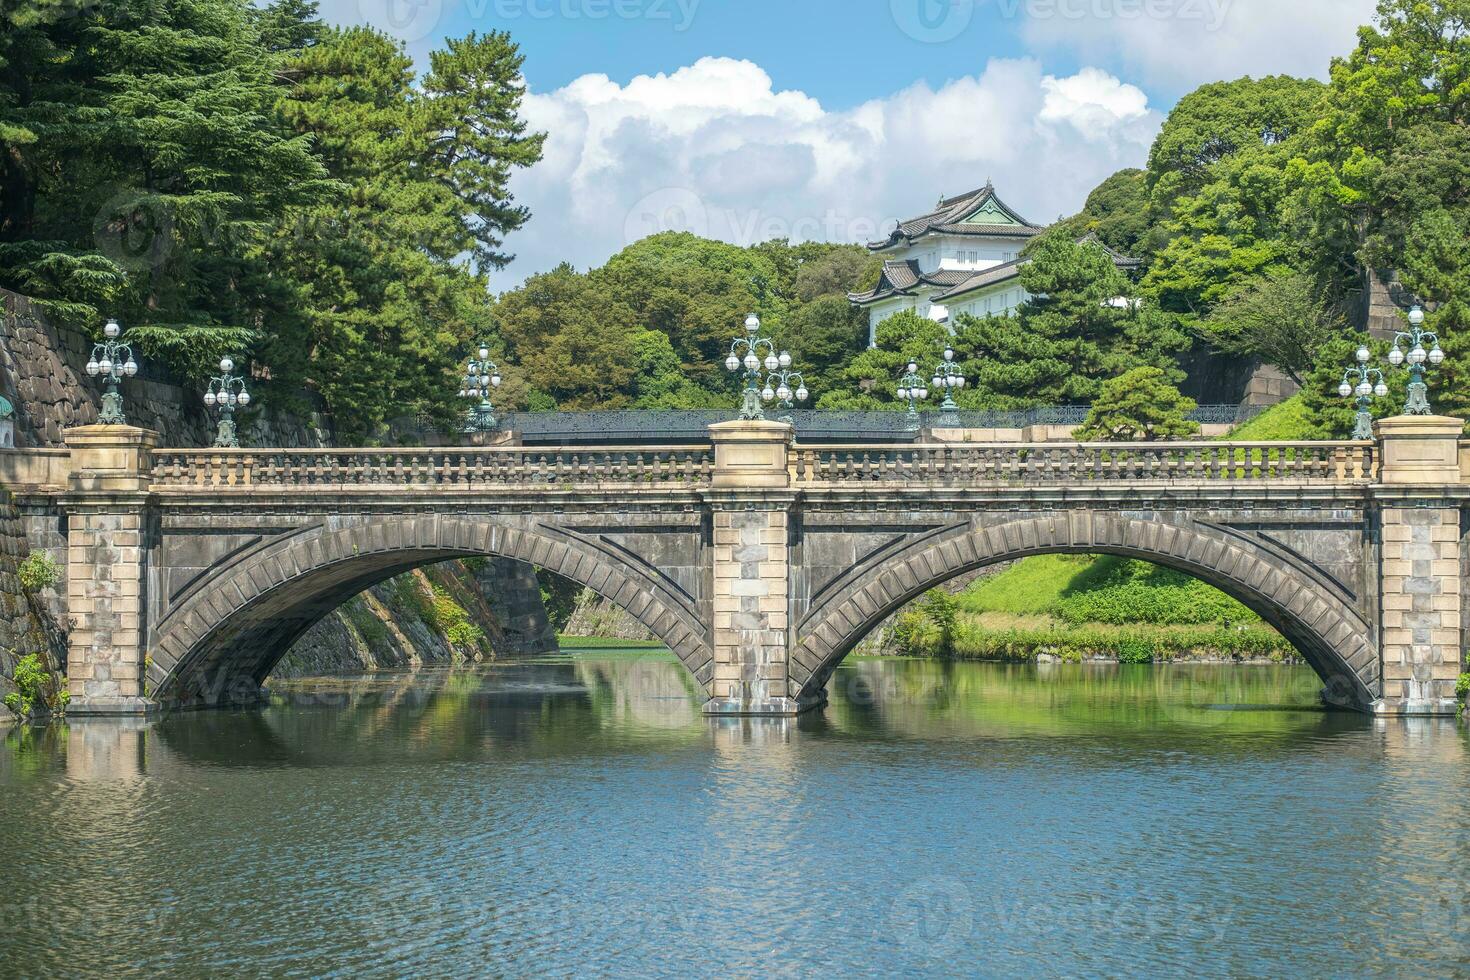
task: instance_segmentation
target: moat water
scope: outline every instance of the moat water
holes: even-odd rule
[[[856,660],[839,671],[827,711],[795,721],[703,720],[684,671],[664,653],[578,653],[526,665],[276,682],[273,706],[254,713],[182,713],[145,726],[90,722],[0,732],[0,976],[307,975],[985,975],[1470,975],[1470,737],[1454,720],[1378,720],[1317,710],[1318,682],[1307,668],[1042,666]]]

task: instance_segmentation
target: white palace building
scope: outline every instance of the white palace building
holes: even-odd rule
[[[909,309],[936,321],[947,323],[952,315],[968,314],[980,317],[1006,314],[1020,306],[1029,297],[1019,282],[1020,270],[1028,260],[1021,258],[1022,250],[1046,228],[1027,221],[999,198],[989,182],[985,187],[959,196],[941,199],[933,212],[899,223],[886,240],[870,243],[868,248],[885,259],[878,285],[870,292],[848,295],[851,302],[869,310],[870,346],[876,344],[876,327],[883,319]],[[1121,256],[1100,243],[1122,269],[1137,267],[1138,260]]]

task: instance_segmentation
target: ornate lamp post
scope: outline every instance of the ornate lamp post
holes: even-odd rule
[[[906,421],[908,430],[918,430],[920,426],[920,418],[916,405],[929,397],[929,391],[925,386],[924,380],[918,373],[918,364],[911,361],[907,366],[905,377],[900,379],[896,394],[899,400],[908,402]]]
[[[954,426],[958,424],[958,418],[956,414],[958,407],[953,398],[953,393],[964,387],[965,379],[959,366],[954,363],[955,353],[948,345],[943,353],[943,359],[935,368],[932,379],[934,391],[943,391],[944,398],[941,407],[942,414],[939,423],[944,426]]]
[[[503,380],[497,365],[490,358],[490,352],[487,346],[482,344],[477,350],[478,358],[472,356],[467,360],[466,371],[459,393],[460,397],[470,399],[476,402],[470,413],[463,431],[469,433],[494,431],[498,425],[491,400],[492,391],[501,386]]]
[[[107,384],[107,389],[103,396],[99,420],[101,424],[126,425],[126,418],[123,411],[123,401],[118,386],[123,379],[134,377],[139,369],[129,345],[118,340],[122,331],[115,319],[110,317],[104,328],[104,341],[95,344],[90,358],[85,368],[89,376],[96,377],[101,376]]]
[[[1397,333],[1388,356],[1390,363],[1396,367],[1407,362],[1410,372],[1410,381],[1405,409],[1407,415],[1431,415],[1432,411],[1427,395],[1427,385],[1425,381],[1425,364],[1436,367],[1443,363],[1445,355],[1440,346],[1437,334],[1422,329],[1426,317],[1421,307],[1416,304],[1408,315],[1411,331]],[[1426,343],[1431,346],[1426,350]]]
[[[744,369],[745,384],[739,418],[743,420],[765,420],[762,399],[769,401],[777,396],[769,379],[762,388],[762,367],[767,374],[791,367],[790,353],[782,352],[778,355],[773,340],[759,336],[761,322],[756,314],[749,314],[744,321],[745,336],[733,340],[725,365],[732,374]]]
[[[221,375],[210,379],[209,386],[203,398],[206,407],[218,410],[218,430],[215,448],[239,448],[236,423],[233,418],[236,408],[250,405],[251,397],[247,390],[244,377],[233,375],[235,364],[231,357],[223,357],[219,364]]]
[[[1380,398],[1387,397],[1388,389],[1382,371],[1367,366],[1372,354],[1366,346],[1361,346],[1356,353],[1357,365],[1346,370],[1338,392],[1344,399],[1356,396],[1356,423],[1352,438],[1356,440],[1371,440],[1373,436],[1373,421],[1371,406],[1374,397]]]
[[[762,399],[768,402],[774,400],[778,401],[777,408],[785,414],[778,417],[778,421],[794,424],[794,419],[790,414],[796,403],[803,403],[810,397],[802,373],[789,370],[791,359],[789,353],[783,352],[778,357],[781,369],[768,376],[761,394]]]

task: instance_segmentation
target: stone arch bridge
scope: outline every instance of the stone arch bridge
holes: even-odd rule
[[[829,675],[865,633],[902,604],[957,575],[996,562],[1049,552],[1107,553],[1140,558],[1195,575],[1242,601],[1287,635],[1322,678],[1328,704],[1377,713],[1453,713],[1470,589],[1470,445],[1461,446],[1459,419],[1385,419],[1375,442],[836,446],[799,445],[785,424],[752,422],[716,424],[707,443],[669,447],[289,450],[168,450],[147,430],[101,425],[69,430],[67,449],[0,453],[0,472],[29,522],[34,543],[65,554],[71,713],[144,714],[160,708],[252,703],[277,659],[321,616],[365,587],[419,565],[465,556],[502,555],[547,568],[613,599],[667,643],[705,691],[711,714],[791,714],[822,705]]]

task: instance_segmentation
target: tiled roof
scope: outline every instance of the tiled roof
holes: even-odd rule
[[[984,237],[1002,236],[1016,238],[1032,237],[1045,229],[1028,221],[999,199],[992,185],[988,184],[983,188],[953,197],[942,199],[934,211],[899,223],[886,240],[870,243],[869,248],[875,250],[884,249],[932,233],[938,233]],[[965,219],[991,203],[1003,214],[1017,223],[1017,225],[973,223],[964,223]]]
[[[952,287],[968,278],[972,274],[964,270],[943,269],[928,273],[922,272],[916,260],[900,261],[885,261],[878,285],[870,292],[849,294],[849,300],[859,305],[887,298],[894,295],[905,294],[919,286],[932,286],[942,288]]]
[[[966,274],[966,278],[952,288],[933,297],[933,302],[942,302],[950,297],[1005,282],[1018,277],[1021,269],[1029,260],[1020,259],[978,272]]]

